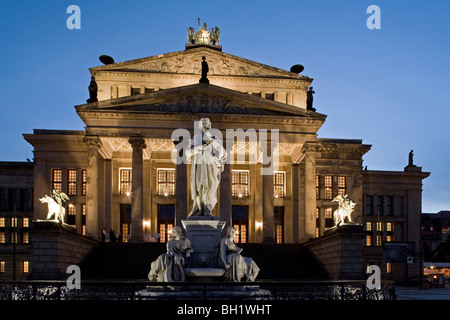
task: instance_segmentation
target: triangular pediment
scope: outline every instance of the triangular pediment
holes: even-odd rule
[[[112,112],[169,113],[187,113],[194,114],[199,113],[222,114],[251,115],[282,116],[297,116],[302,117],[325,118],[325,115],[310,111],[297,107],[247,94],[233,90],[209,84],[195,84],[136,95],[113,99],[82,105],[76,107],[78,112],[87,111]]]
[[[200,74],[201,68],[202,57],[205,56],[209,66],[209,75],[216,76],[239,76],[298,79],[311,80],[311,78],[277,68],[266,65],[216,50],[205,46],[196,48],[165,54],[101,66],[90,69],[91,73],[102,72],[132,72],[155,73]]]

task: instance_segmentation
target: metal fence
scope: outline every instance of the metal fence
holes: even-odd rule
[[[258,281],[250,283],[246,282],[237,283],[229,282],[181,282],[157,283],[144,280],[140,281],[119,281],[115,280],[89,281],[81,281],[81,289],[72,289],[68,288],[66,281],[34,281],[0,282],[0,300],[226,300],[230,299],[249,300],[390,300],[396,300],[395,290],[391,283],[383,283],[379,289],[367,289],[365,281]]]

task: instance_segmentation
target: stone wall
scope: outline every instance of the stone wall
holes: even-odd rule
[[[65,279],[69,276],[66,272],[68,265],[77,265],[99,242],[81,235],[77,234],[75,229],[66,225],[62,225],[58,223],[47,221],[41,221],[33,223],[32,237],[33,241],[33,260],[32,269],[29,280],[54,280]]]
[[[366,278],[364,269],[363,248],[363,243],[366,233],[360,225],[341,225],[343,226],[326,231],[324,236],[309,241],[303,244],[316,258],[323,266],[332,280],[357,280]]]

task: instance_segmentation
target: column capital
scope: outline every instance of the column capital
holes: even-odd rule
[[[138,136],[133,136],[128,139],[130,140],[128,140],[131,145],[133,149],[144,149],[147,147],[145,143],[145,141],[142,137]]]

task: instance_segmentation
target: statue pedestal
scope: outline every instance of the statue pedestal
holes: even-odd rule
[[[199,216],[197,217],[190,217],[186,220],[182,220],[182,224],[186,231],[186,237],[191,241],[191,245],[194,251],[190,259],[190,268],[218,268],[218,262],[221,237],[221,233],[226,223],[225,221],[220,221],[219,217],[211,216]]]

